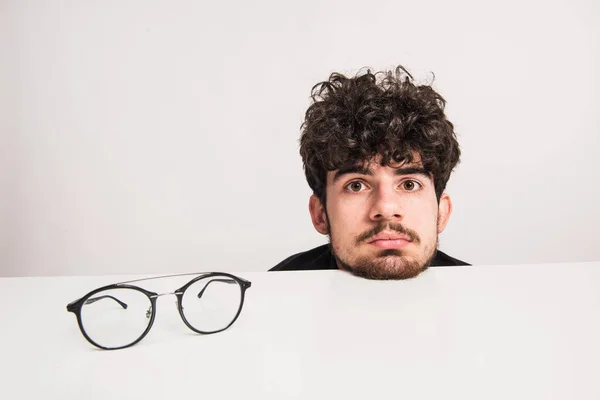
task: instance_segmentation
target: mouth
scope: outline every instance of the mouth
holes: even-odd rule
[[[407,236],[393,232],[381,232],[370,239],[366,242],[372,246],[383,249],[401,249],[411,244],[412,240]]]

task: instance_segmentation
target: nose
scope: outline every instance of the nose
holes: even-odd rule
[[[392,187],[382,185],[375,190],[373,196],[373,201],[370,214],[370,218],[374,221],[389,220],[398,220],[402,218],[403,213],[400,196]]]

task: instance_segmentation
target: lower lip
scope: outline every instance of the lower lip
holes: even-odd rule
[[[377,240],[370,242],[369,243],[369,244],[382,249],[400,249],[405,247],[409,245],[411,242],[407,240],[401,239],[396,239],[392,240]]]

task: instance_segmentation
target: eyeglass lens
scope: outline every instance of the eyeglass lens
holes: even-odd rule
[[[84,302],[81,309],[81,322],[84,330],[90,339],[103,347],[112,348],[126,346],[136,341],[146,330],[150,324],[152,313],[152,304],[150,298],[140,291],[128,288],[115,288],[96,293]]]
[[[182,297],[182,311],[185,318],[189,324],[197,331],[208,333],[219,331],[225,329],[233,322],[239,311],[242,299],[242,291],[240,285],[233,279],[226,277],[211,276],[199,280],[190,285],[184,293]]]

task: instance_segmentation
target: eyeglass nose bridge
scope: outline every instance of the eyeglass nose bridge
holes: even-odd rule
[[[176,291],[174,292],[169,292],[161,293],[154,295],[150,296],[150,298],[155,299],[159,297],[165,296],[168,295],[173,295],[178,296],[182,294],[182,292]]]

